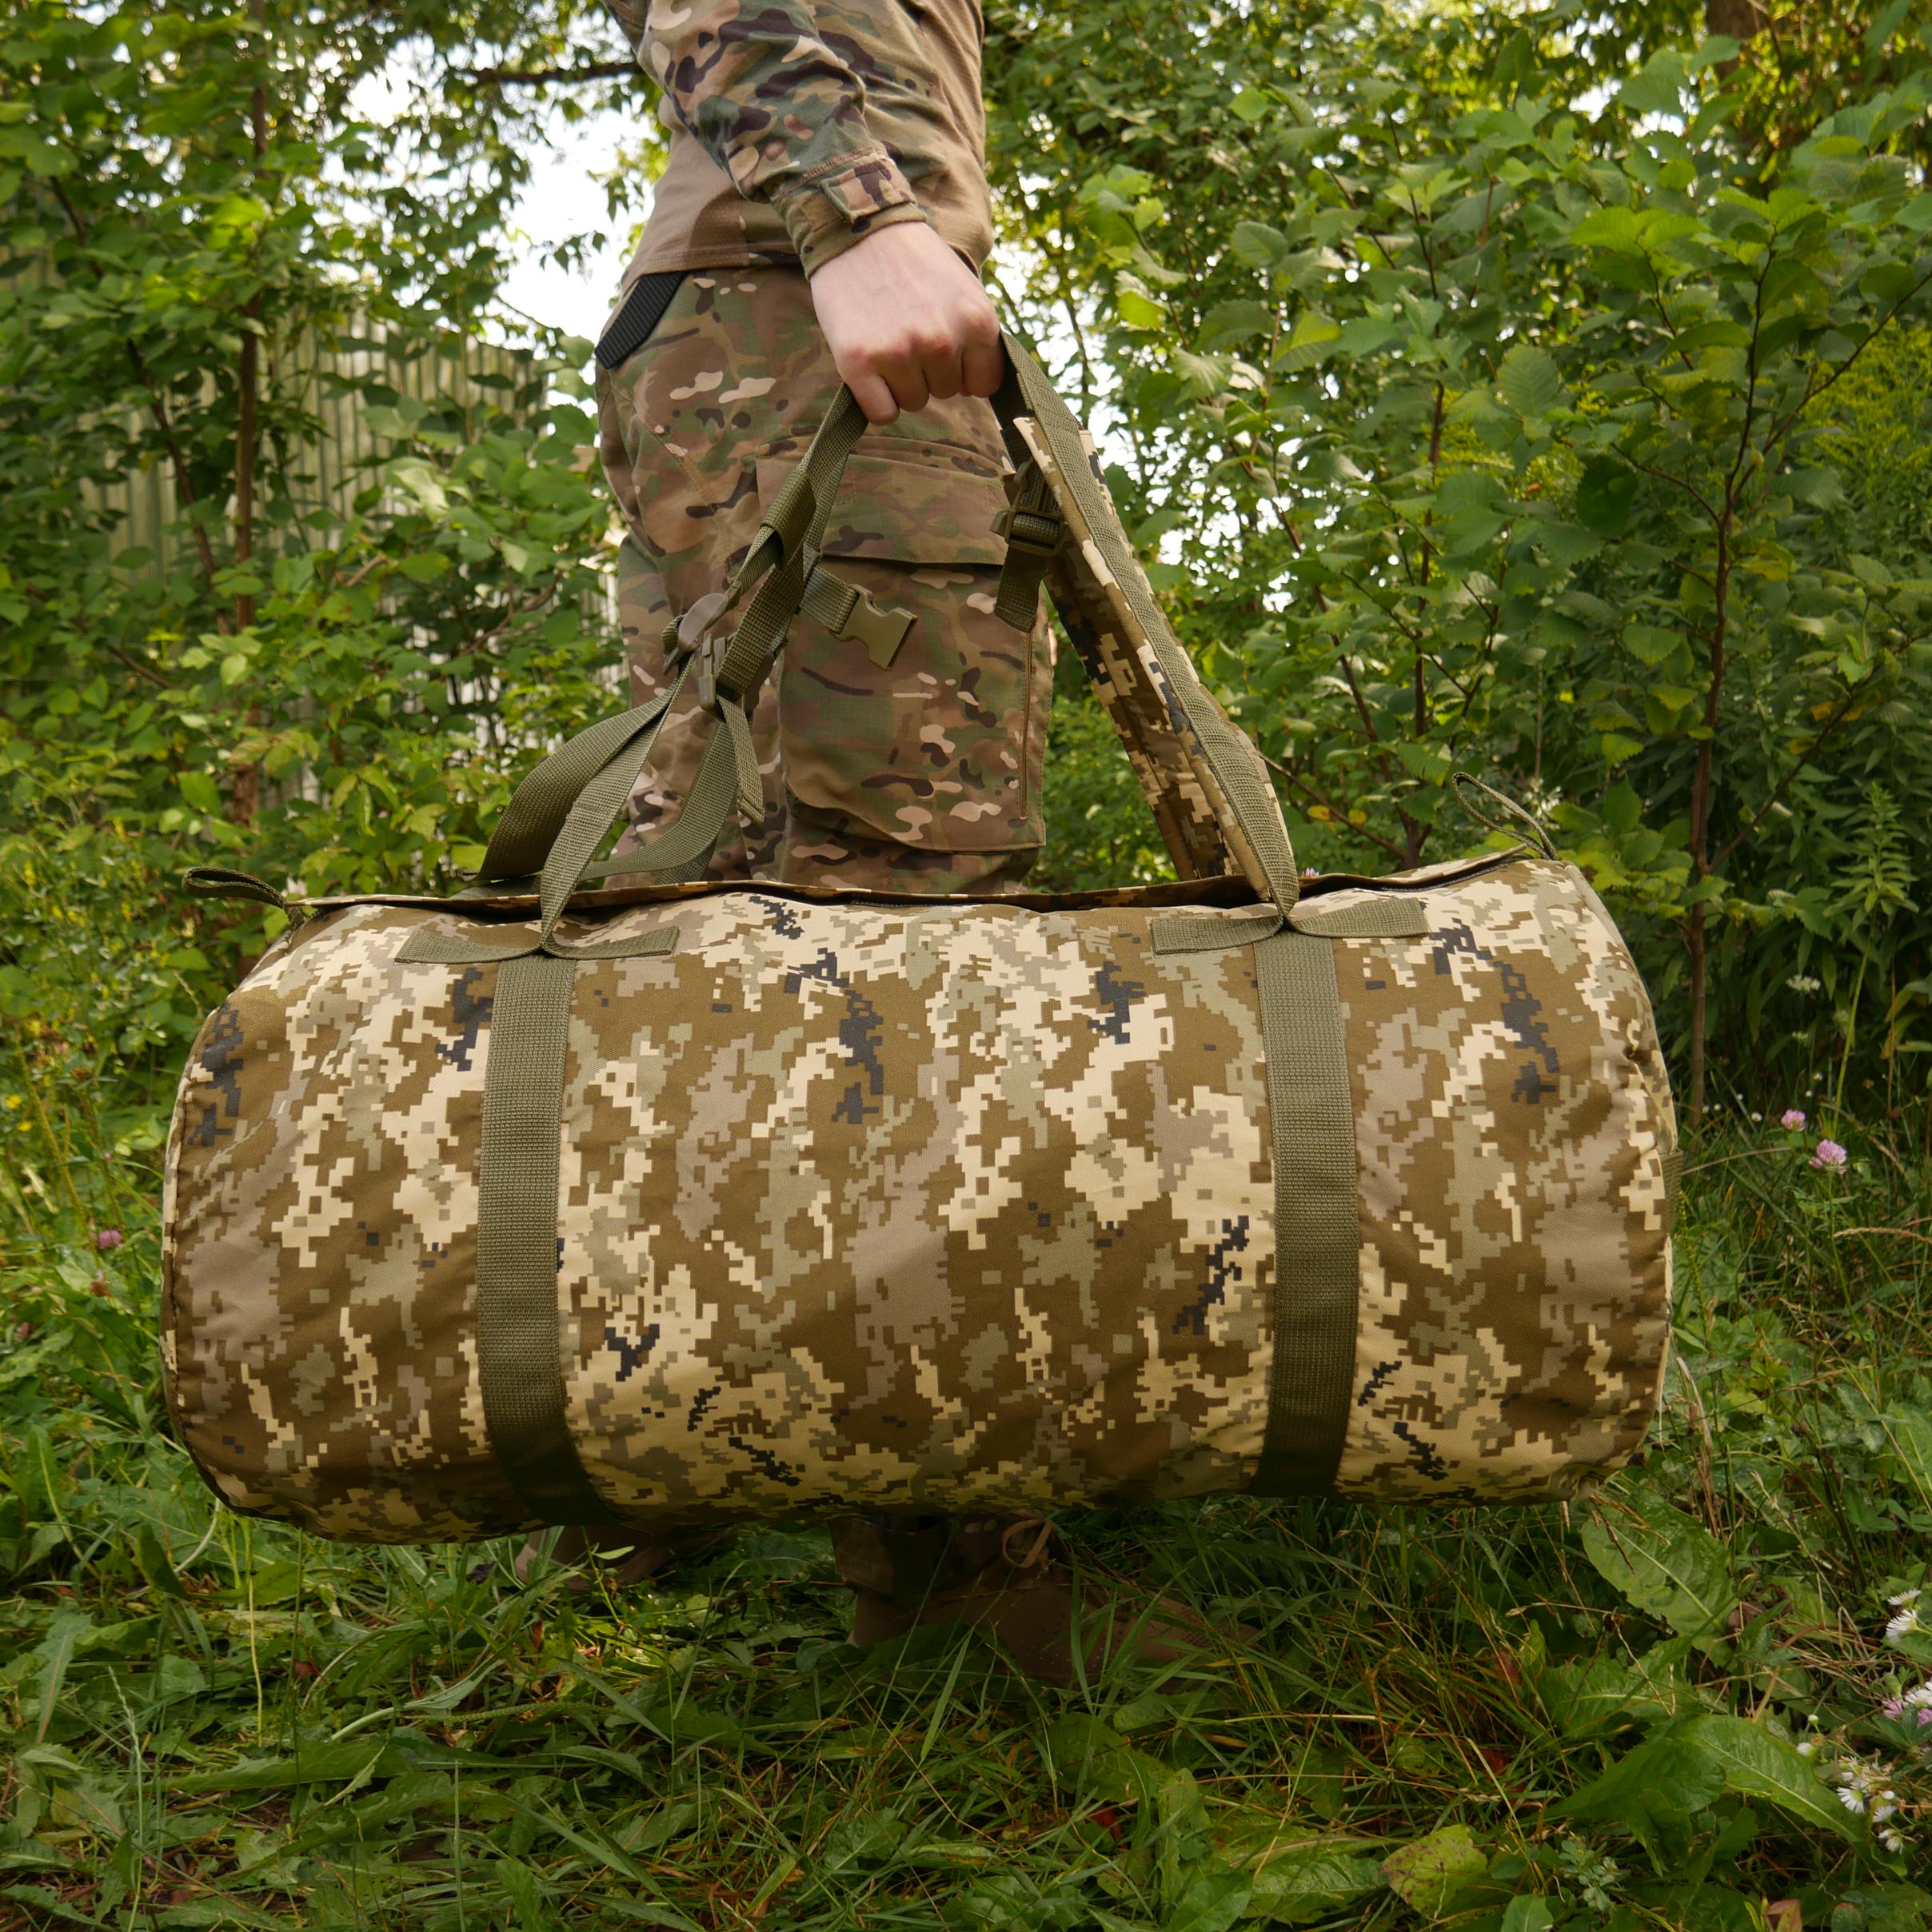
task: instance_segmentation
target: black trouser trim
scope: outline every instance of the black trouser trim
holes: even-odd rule
[[[685,276],[682,271],[645,273],[633,285],[623,304],[595,346],[595,356],[599,365],[614,370],[648,340],[674,297]]]

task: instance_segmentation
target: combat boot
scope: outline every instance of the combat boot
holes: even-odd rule
[[[951,1520],[944,1518],[880,1517],[843,1519],[832,1526],[833,1551],[840,1576],[856,1592],[850,1643],[860,1647],[929,1624],[967,1622],[995,1638],[1021,1673],[1037,1681],[1064,1687],[1073,1681],[1076,1649],[1090,1675],[1122,1654],[1148,1664],[1208,1659],[1224,1651],[1229,1640],[1180,1604],[1136,1591],[1124,1581],[1075,1572],[1057,1529],[1037,1515]]]

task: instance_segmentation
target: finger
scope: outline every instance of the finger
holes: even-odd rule
[[[846,375],[847,384],[869,422],[877,425],[888,425],[896,420],[900,410],[892,389],[880,374],[868,370]]]
[[[957,348],[945,346],[930,349],[922,355],[920,365],[930,396],[934,400],[951,400],[960,394],[964,378],[962,358]]]
[[[1004,378],[1006,361],[1000,335],[996,328],[987,340],[970,340],[965,348],[963,364],[964,389],[968,395],[988,398],[996,393]]]
[[[909,359],[881,361],[876,371],[888,386],[893,399],[899,409],[914,414],[924,408],[931,394],[924,373],[919,365]]]

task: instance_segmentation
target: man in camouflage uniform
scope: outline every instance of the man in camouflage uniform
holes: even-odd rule
[[[872,621],[840,637],[800,616],[760,698],[753,728],[767,787],[764,824],[717,852],[711,875],[938,892],[1017,889],[1042,842],[1041,778],[1053,663],[1044,612],[1022,631],[997,617],[1004,450],[990,397],[1004,373],[997,317],[978,277],[992,242],[980,70],[984,23],[974,0],[607,0],[642,63],[658,81],[673,142],[648,224],[598,352],[602,461],[628,529],[620,555],[620,601],[636,703],[665,689],[681,667],[664,645],[666,626],[724,582],[843,378],[874,425],[849,461],[824,552],[837,575],[868,593]],[[868,1517],[834,1526],[839,1571],[856,1592],[855,1643],[962,1616],[994,1630],[1028,1671],[1064,1682],[1076,1610],[1100,1649],[1130,1638],[1142,1655],[1171,1655],[1172,1624],[1120,1615],[1075,1590],[1050,1529],[1036,1518]],[[694,697],[670,716],[631,808],[639,833],[676,815],[700,755]],[[625,1547],[565,1531],[559,1555],[609,1551],[619,1580],[646,1576],[684,1551]]]
[[[831,568],[900,619],[840,637],[801,617],[761,695],[754,729],[768,784],[764,827],[717,854],[713,875],[941,892],[1012,889],[1021,882],[1042,840],[1040,780],[1052,673],[1051,634],[1042,617],[1020,632],[996,617],[1003,447],[988,397],[1002,376],[997,318],[976,275],[992,242],[978,71],[982,27],[976,1],[787,0],[751,9],[739,0],[611,0],[641,61],[658,78],[673,140],[649,222],[599,355],[603,461],[629,529],[620,558],[621,610],[638,703],[676,674],[661,643],[665,624],[722,584],[843,376],[875,425],[851,460],[825,546]],[[694,697],[667,725],[633,815],[641,831],[673,814],[695,768]]]

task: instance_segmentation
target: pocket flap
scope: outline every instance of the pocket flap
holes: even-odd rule
[[[849,458],[828,530],[824,555],[917,564],[1000,565],[1005,557],[1004,541],[994,527],[1008,505],[1004,489],[982,458],[955,447],[923,444],[886,452],[857,451]],[[796,452],[760,457],[756,468],[760,505],[770,503],[797,459]]]

